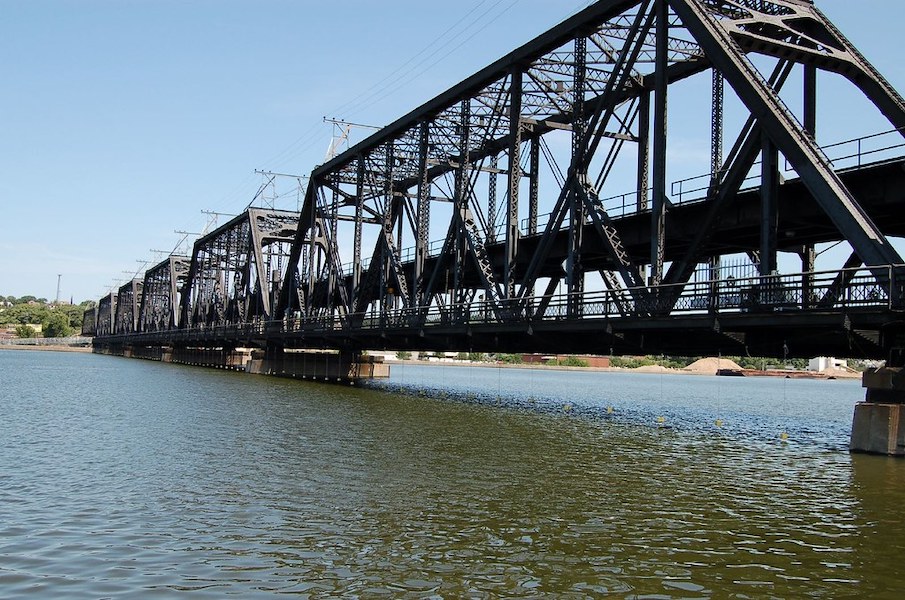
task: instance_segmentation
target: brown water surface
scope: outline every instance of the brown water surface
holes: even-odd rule
[[[905,559],[905,461],[850,455],[844,449],[851,406],[861,393],[855,383],[797,382],[768,387],[703,378],[668,378],[610,374],[505,374],[485,369],[397,371],[385,390],[329,386],[94,355],[0,352],[0,597],[169,597],[191,589],[193,597],[297,595],[301,597],[556,597],[697,598],[902,597]],[[600,407],[618,402],[617,418],[602,417]],[[792,432],[789,444],[777,440],[777,422]],[[727,423],[717,431],[708,420],[717,411]],[[672,427],[656,427],[650,417],[661,412]],[[575,409],[563,410],[562,395],[567,394]]]

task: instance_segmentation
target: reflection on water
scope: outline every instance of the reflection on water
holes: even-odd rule
[[[847,454],[843,449],[859,387],[845,382],[726,382],[713,378],[415,367],[398,368],[384,390],[319,385],[101,356],[0,352],[0,420],[0,596],[171,596],[177,590],[193,590],[193,597],[287,593],[313,597],[592,597],[602,595],[667,598],[900,596],[905,531],[897,510],[905,498],[905,462]],[[779,429],[789,429],[791,444],[778,441]],[[720,430],[712,426],[715,412],[727,423]],[[657,427],[652,417],[662,415],[671,427]]]

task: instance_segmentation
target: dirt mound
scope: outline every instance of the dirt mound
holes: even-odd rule
[[[859,372],[847,368],[845,369],[827,369],[821,374],[838,379],[860,379],[863,375]]]
[[[702,358],[687,366],[682,370],[697,373],[715,375],[718,370],[741,370],[742,367],[730,359],[713,357]]]
[[[659,365],[646,365],[631,369],[632,372],[647,373],[663,373],[672,372],[675,370]]]

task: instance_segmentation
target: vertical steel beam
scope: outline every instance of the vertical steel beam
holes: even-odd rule
[[[588,118],[585,109],[587,38],[579,35],[574,42],[574,53],[573,94],[572,149],[571,170],[575,173],[571,180],[573,187],[570,193],[570,223],[568,233],[569,244],[566,265],[566,275],[568,299],[568,313],[570,317],[577,317],[580,313],[584,279],[581,263],[581,248],[585,217],[585,208],[583,200],[583,192],[577,188],[587,185],[586,164]]]
[[[649,203],[650,157],[650,93],[642,93],[639,99],[638,117],[637,152],[637,210],[640,212],[648,209]]]
[[[719,172],[722,167],[723,159],[723,136],[724,114],[724,78],[720,72],[714,69],[712,73],[712,113],[711,136],[711,182],[712,190],[715,190],[720,180]]]
[[[538,222],[537,224],[538,212],[539,189],[540,149],[540,142],[539,138],[535,136],[531,140],[529,148],[529,167],[530,171],[529,182],[529,205],[528,228],[528,234],[533,235],[537,234]]]
[[[340,181],[339,172],[332,174],[332,184],[331,189],[332,201],[329,207],[323,206],[324,218],[328,220],[326,230],[330,232],[328,238],[331,240],[338,240],[338,221],[339,193]],[[334,270],[330,269],[327,275],[327,298],[333,298],[338,281],[339,275]]]
[[[711,313],[718,312],[719,308],[720,277],[721,263],[721,258],[719,255],[710,257],[708,264],[709,294],[709,309]]]
[[[666,173],[668,85],[667,73],[669,54],[669,8],[667,0],[657,0],[655,5],[656,17],[656,38],[653,150],[653,203],[651,217],[651,268],[650,281],[651,285],[659,285],[663,276],[667,180]]]
[[[715,69],[712,72],[712,104],[711,127],[711,162],[710,199],[715,198],[721,179],[720,172],[723,162],[724,88],[724,80],[721,73]],[[712,313],[718,312],[719,306],[719,285],[721,261],[721,256],[711,256],[708,262],[708,278],[710,282],[709,290],[710,294],[709,308]]]
[[[458,139],[457,150],[459,154],[458,161],[458,166],[455,172],[454,195],[456,227],[454,233],[454,255],[455,259],[453,283],[453,302],[458,306],[464,301],[464,273],[467,244],[465,237],[465,224],[471,192],[470,187],[470,125],[471,107],[469,99],[465,99],[460,102],[460,117],[458,125]]]
[[[803,123],[805,132],[816,142],[817,104],[817,68],[812,65],[804,65],[803,89]],[[814,272],[816,268],[816,252],[814,244],[808,244],[801,251],[802,269],[802,308],[809,308],[815,301],[813,289],[814,285]]]
[[[362,232],[363,220],[364,174],[365,176],[365,157],[360,154],[357,158],[356,193],[355,204],[354,238],[353,259],[352,294],[352,306],[354,306],[360,293],[361,271]],[[328,242],[335,247],[337,243],[337,239],[332,239]]]
[[[808,244],[803,247],[800,254],[801,259],[802,277],[802,308],[810,308],[813,304],[815,300],[813,291],[814,287],[814,273],[816,266],[816,250],[814,244]]]
[[[761,208],[760,275],[764,276],[772,274],[777,268],[778,197],[779,189],[779,168],[778,149],[765,133],[762,138],[761,186],[760,190]]]
[[[508,187],[508,201],[506,221],[505,248],[505,264],[503,282],[504,298],[512,298],[515,293],[515,279],[514,272],[516,264],[519,233],[518,217],[519,213],[519,190],[522,176],[521,167],[521,141],[522,127],[521,120],[522,98],[522,72],[517,68],[512,71],[510,78],[510,108],[509,113],[510,133]]]
[[[426,285],[424,269],[428,252],[430,215],[430,193],[431,183],[428,170],[429,147],[429,125],[427,121],[420,122],[419,141],[418,172],[416,230],[416,246],[414,266],[414,284],[412,288],[411,305],[420,307],[426,304],[424,296]]]
[[[817,79],[817,68],[812,65],[804,65],[804,92],[803,123],[805,131],[816,141]]]
[[[180,272],[179,268],[185,269],[184,259],[175,259],[170,256],[169,263],[169,286],[170,294],[168,301],[169,322],[167,327],[172,329],[180,327],[179,318],[179,301],[180,293],[183,293],[184,280],[180,276],[184,274]]]
[[[494,154],[490,159],[490,170],[488,182],[487,239],[487,243],[495,243],[496,239],[496,223],[497,201],[497,171],[499,167],[499,160],[498,155]]]

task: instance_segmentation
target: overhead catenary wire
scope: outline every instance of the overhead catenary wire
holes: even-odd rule
[[[511,0],[500,13],[486,19],[480,27],[469,35],[464,37],[444,54],[419,70],[407,81],[410,82],[422,76],[457,50],[461,48],[489,26],[514,7],[518,0]],[[396,78],[381,90],[381,92],[357,99],[356,108],[362,105],[366,106],[383,100],[392,93],[396,92],[398,88],[395,84],[403,81],[403,77],[423,65],[438,52],[444,49],[457,37],[441,45],[435,52],[421,60],[408,71]],[[499,0],[477,18],[482,19],[497,7],[502,4],[504,0]],[[472,25],[478,21],[474,20]]]
[[[410,83],[423,76],[515,7],[519,0],[498,0],[482,10],[489,0],[481,0],[437,36],[433,36],[431,42],[381,79],[370,86],[361,94],[356,95],[354,99],[324,114],[336,114],[346,111],[353,111],[385,99],[400,88],[399,82]],[[313,123],[288,145],[264,162],[268,165],[277,166],[292,160],[313,147],[321,138],[321,123]],[[249,173],[214,205],[218,212],[237,212],[240,202],[247,207],[250,203],[245,200],[250,185],[254,179],[254,173]],[[593,4],[595,0],[582,0],[566,12],[569,16]],[[188,236],[183,235],[174,245],[172,253],[177,253],[186,242]],[[276,196],[281,199],[297,193],[297,189]],[[182,229],[191,229],[196,224],[192,221],[185,223]]]
[[[364,98],[369,97],[375,90],[384,89],[393,83],[389,81],[392,77],[396,75],[426,52],[438,41],[444,38],[464,21],[489,0],[481,0],[480,2],[438,36],[434,36],[431,42],[419,51],[412,55],[408,60],[388,74],[383,79],[376,82],[366,89],[358,96],[353,100],[346,103],[338,107],[334,112],[336,113],[348,110],[353,106],[358,106]],[[496,3],[498,4],[503,0],[500,0]]]

